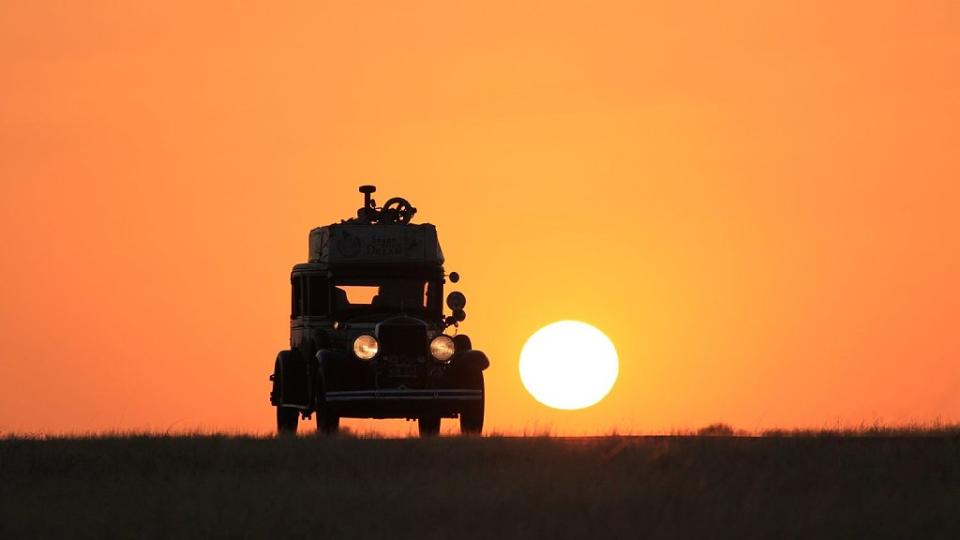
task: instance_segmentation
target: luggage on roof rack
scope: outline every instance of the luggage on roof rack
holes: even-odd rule
[[[387,263],[401,263],[431,265],[443,265],[444,259],[439,243],[435,226],[431,224],[374,224],[359,222],[346,222],[316,228],[310,231],[308,259],[310,263],[317,263],[333,265],[362,263],[366,264]]]

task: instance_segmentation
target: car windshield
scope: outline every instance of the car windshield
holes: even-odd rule
[[[370,313],[395,312],[424,312],[433,307],[430,297],[433,289],[429,280],[413,278],[346,278],[335,280],[333,284],[331,302],[334,313],[342,315],[360,315]]]

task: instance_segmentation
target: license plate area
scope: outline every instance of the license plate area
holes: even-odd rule
[[[397,365],[392,365],[387,368],[387,373],[389,377],[396,378],[418,378],[418,366],[410,364],[399,364]]]

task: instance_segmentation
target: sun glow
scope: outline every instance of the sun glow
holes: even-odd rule
[[[618,376],[618,357],[614,345],[604,333],[592,326],[583,322],[567,320],[553,323],[541,328],[528,339],[521,352],[519,368],[521,380],[528,391],[537,401],[553,408],[571,410],[586,408],[597,403],[607,395],[612,388]]]

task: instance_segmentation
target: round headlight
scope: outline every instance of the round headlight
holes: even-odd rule
[[[441,334],[432,340],[430,344],[430,349],[431,355],[438,361],[445,362],[451,359],[455,352],[455,345],[453,339],[446,335]]]
[[[379,346],[375,337],[364,333],[356,338],[353,343],[353,352],[360,360],[370,360],[376,356]]]

